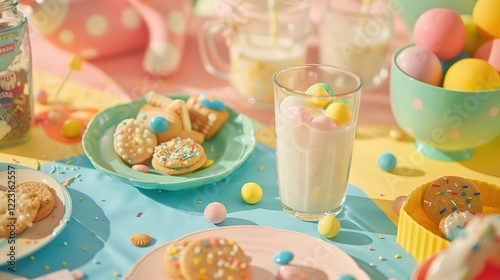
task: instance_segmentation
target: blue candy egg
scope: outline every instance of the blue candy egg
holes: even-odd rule
[[[396,158],[393,154],[389,153],[383,153],[378,159],[378,164],[381,169],[385,171],[390,172],[394,170],[396,166]]]
[[[149,125],[151,130],[156,133],[161,133],[165,131],[169,128],[169,123],[164,117],[160,116],[154,116],[150,121]]]
[[[285,265],[291,262],[294,257],[293,253],[289,251],[285,250],[281,251],[278,251],[274,256],[274,262],[279,265]]]

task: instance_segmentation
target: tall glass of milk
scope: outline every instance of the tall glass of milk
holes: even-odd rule
[[[219,16],[216,20],[205,23],[199,35],[199,49],[203,64],[206,71],[218,77],[229,81],[235,93],[243,100],[251,104],[272,107],[274,97],[272,77],[277,70],[287,66],[305,63],[307,57],[308,39],[313,31],[313,26],[309,19],[309,13],[310,3],[305,0],[269,0],[265,1],[229,0],[220,0],[216,5]],[[220,44],[221,40],[226,44]]]
[[[337,215],[343,210],[348,184],[349,174],[362,88],[360,78],[348,70],[330,65],[310,64],[292,66],[281,69],[275,73],[274,80],[277,172],[280,200],[284,211],[302,220],[318,220],[326,215]]]
[[[365,90],[381,86],[387,80],[389,60],[388,52],[390,43],[393,37],[393,13],[399,13],[399,6],[390,4],[388,0],[331,0],[325,10],[319,29],[319,36],[320,40],[319,49],[320,62],[324,64],[331,64],[351,70],[361,78]]]

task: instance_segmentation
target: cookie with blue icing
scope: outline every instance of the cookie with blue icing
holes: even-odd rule
[[[192,125],[192,129],[200,132],[204,134],[207,140],[215,136],[215,135],[229,118],[229,113],[224,102],[208,94],[204,93],[197,96],[195,95],[190,97],[187,102],[187,106]]]

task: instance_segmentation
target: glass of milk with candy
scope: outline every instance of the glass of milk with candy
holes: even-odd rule
[[[323,15],[319,30],[319,55],[321,63],[339,66],[351,70],[361,78],[365,90],[383,85],[388,76],[388,55],[389,45],[393,37],[393,14],[399,12],[396,3],[391,6],[387,0],[336,0],[330,1]]]
[[[309,19],[310,1],[302,0],[293,1],[285,0],[250,1],[244,0],[219,0],[216,6],[218,13],[218,18],[213,21],[206,22],[199,34],[199,49],[203,64],[206,71],[218,77],[229,81],[235,93],[243,100],[251,104],[272,107],[274,98],[272,76],[279,69],[287,66],[305,63],[307,58],[308,40],[313,30],[312,24]]]
[[[345,69],[330,65],[316,64],[308,64],[288,67],[278,70],[273,77],[274,91],[278,187],[283,211],[303,220],[318,220],[326,215],[337,215],[342,211],[346,195],[353,147],[356,130],[362,87],[360,78],[355,74]]]

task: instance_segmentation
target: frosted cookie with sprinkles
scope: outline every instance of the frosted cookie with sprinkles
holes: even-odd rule
[[[202,146],[194,141],[194,139],[178,137],[162,143],[156,146],[152,160],[152,166],[157,170],[172,175],[180,175],[190,173],[202,167],[208,159]]]
[[[222,279],[245,280],[251,279],[250,274],[250,261],[240,246],[235,241],[224,238],[216,237],[208,237],[196,240],[192,240],[184,249],[180,255],[179,263],[182,276],[186,280],[213,279]]]
[[[40,199],[35,192],[30,191],[26,189],[20,189],[15,192],[15,196],[12,196],[12,192],[4,191],[0,191],[0,237],[10,236],[12,233],[16,234],[21,232],[27,228],[33,226],[33,221],[37,213],[41,203]],[[14,197],[16,204],[15,209],[10,209],[9,206],[13,197]]]
[[[456,211],[467,211],[475,215],[482,212],[483,206],[483,202],[481,194],[477,186],[470,181],[464,178],[456,176],[446,176],[437,179],[430,184],[424,194],[423,203],[424,211],[429,219],[437,225],[438,225],[443,218]]]
[[[144,122],[133,118],[122,120],[117,126],[114,135],[113,145],[116,153],[124,162],[130,165],[142,163],[152,158],[154,149],[157,144],[157,139],[155,135]]]
[[[189,242],[190,241],[182,241],[178,242],[174,242],[169,244],[165,253],[164,258],[164,265],[165,269],[170,276],[175,279],[182,279],[182,276],[180,270],[179,258],[181,253]]]

